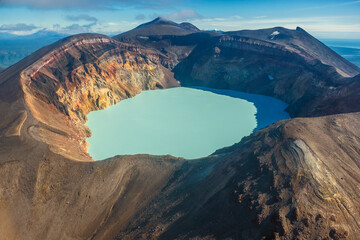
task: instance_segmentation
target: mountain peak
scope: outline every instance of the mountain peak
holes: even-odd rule
[[[162,25],[171,25],[175,26],[178,25],[178,24],[172,21],[162,17],[158,17],[153,20],[149,22],[144,23],[135,28],[136,29],[146,26],[151,25],[155,25],[153,24],[159,25],[157,24]]]
[[[162,17],[158,17],[156,18],[152,21],[150,22],[157,23],[175,23],[176,25],[176,23],[166,18]]]
[[[184,23],[180,23],[179,26],[184,29],[195,32],[197,32],[201,30],[199,29],[194,25],[188,22],[182,22]]]
[[[200,31],[198,28],[190,23],[181,23],[179,24],[162,17],[158,17],[153,20],[149,22],[140,25],[134,29],[124,33],[118,35],[113,38],[118,39],[140,36],[161,35],[184,35]]]
[[[188,22],[184,22],[180,23],[179,24],[166,18],[162,17],[157,17],[157,18],[150,22],[148,23],[151,24],[164,24],[176,26],[186,30],[192,31],[197,32],[195,31],[200,31],[197,27],[192,24]]]
[[[296,31],[301,31],[306,32],[304,29],[298,26],[296,27]]]

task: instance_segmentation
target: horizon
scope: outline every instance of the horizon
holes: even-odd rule
[[[108,0],[100,2],[93,0],[68,0],[60,2],[33,0],[1,0],[0,5],[0,14],[1,18],[0,33],[6,33],[18,35],[30,35],[40,31],[52,31],[62,34],[73,34],[89,32],[111,35],[115,35],[132,29],[143,23],[148,22],[158,17],[162,17],[178,23],[188,21],[202,30],[214,30],[229,31],[249,29],[249,30],[276,27],[284,27],[290,29],[294,29],[299,26],[317,38],[326,39],[360,39],[360,1],[343,1],[335,0],[314,2],[307,0],[300,2],[280,0],[269,3],[264,0],[252,2],[240,1],[223,1],[213,0],[209,1],[199,0],[194,1],[182,0],[173,1],[161,0],[148,1]]]
[[[119,34],[126,33],[124,32],[130,31],[144,24],[146,24],[154,21],[157,19],[162,19],[173,22],[178,24],[183,23],[189,23],[197,27],[197,26],[190,21],[185,21],[177,22],[172,20],[165,17],[158,16],[158,17],[148,21],[140,23],[136,26],[125,31],[119,32],[104,33],[100,32],[91,32],[93,31],[83,32],[69,33],[61,32],[51,29],[47,29],[45,28],[30,32],[28,32],[25,34],[0,31],[0,34],[4,33],[10,35],[8,36],[20,37],[18,38],[35,35],[42,32],[60,34],[58,35],[62,35],[65,37],[80,34],[88,34],[86,33],[98,34],[107,35],[105,36],[113,37]],[[199,28],[200,31],[210,31],[229,32],[233,31],[252,30],[270,29],[273,28],[283,28],[291,30],[296,30],[296,28],[299,27],[306,31],[308,32],[306,29],[304,29],[300,26],[296,26],[296,27],[292,28],[288,28],[281,26],[273,26],[266,28],[246,29],[248,28],[242,29],[237,29],[225,31],[221,29],[201,29]],[[325,37],[325,38],[314,35],[309,32],[309,33],[320,40],[348,40],[350,41],[355,40],[355,41],[359,40],[360,42],[360,36],[356,38],[341,38],[341,35],[339,38],[333,37]]]

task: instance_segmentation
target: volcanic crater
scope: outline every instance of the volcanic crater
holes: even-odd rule
[[[261,239],[357,239],[360,233],[360,129],[360,69],[338,55],[301,28],[294,30],[280,28],[220,33],[201,31],[189,23],[179,24],[160,18],[112,38],[97,34],[82,34],[69,37],[41,49],[0,73],[0,183],[0,235],[8,239]],[[288,103],[287,111],[293,119],[280,121],[254,133],[232,146],[218,150],[210,156],[193,161],[167,156],[142,155],[118,156],[95,162],[88,154],[86,140],[91,134],[85,124],[90,111],[102,109],[146,90],[176,87],[182,85],[234,90],[271,96]]]

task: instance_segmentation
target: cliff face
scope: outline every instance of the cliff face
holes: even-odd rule
[[[160,31],[160,35],[123,42],[102,35],[88,34],[70,37],[42,49],[0,73],[0,218],[0,235],[7,239],[185,239],[193,238],[217,239],[357,239],[360,233],[359,199],[360,179],[360,114],[351,112],[359,111],[359,76],[344,78],[338,70],[349,71],[346,67],[318,59],[323,53],[311,54],[285,42],[280,44],[282,35],[266,40],[262,39],[262,31],[247,37],[243,34],[220,34],[201,32],[186,24],[179,26],[161,21],[161,25],[171,25],[171,29],[183,28],[195,33],[167,35]],[[199,160],[189,161],[168,156],[151,156],[147,155],[119,156],[95,163],[86,152],[86,138],[91,134],[84,124],[88,112],[104,108],[121,100],[135,95],[143,90],[179,86],[169,69],[174,71],[176,78],[184,85],[197,85],[259,93],[277,97],[289,103],[289,112],[294,116],[311,116],[311,118],[291,119],[274,124],[255,133],[232,146],[218,151],[213,155]],[[313,116],[342,112],[347,114],[320,117]]]
[[[139,235],[149,239],[188,239],[192,238],[211,239],[356,239],[360,230],[359,199],[360,195],[358,189],[360,185],[359,163],[360,151],[356,146],[360,143],[359,132],[360,115],[356,113],[315,118],[293,119],[280,122],[259,131],[235,145],[227,152],[197,161],[184,164],[174,177],[158,199],[133,221],[129,227],[118,234],[119,239],[132,239]],[[140,230],[135,228],[141,226]]]
[[[318,40],[299,27],[296,28],[296,30],[292,30],[280,27],[273,28],[256,30],[247,30],[231,32],[227,32],[227,34],[244,37],[248,37],[270,42],[284,46],[287,48],[297,52],[299,54],[310,59],[316,59],[324,64],[329,65],[334,67],[338,73],[344,77],[353,77],[360,74],[360,69],[356,66],[340,56],[326,46]]]
[[[69,40],[69,42],[60,48],[55,50],[27,68],[22,74],[22,80],[24,83],[24,91],[34,95],[44,101],[53,104],[60,110],[71,117],[75,115],[84,120],[88,112],[104,108],[117,102],[122,99],[133,96],[143,90],[178,86],[178,84],[167,70],[161,66],[162,56],[151,51],[120,43],[104,36],[97,37],[87,36],[85,37],[79,36]]]
[[[324,99],[345,98],[349,96],[348,90],[349,86],[359,90],[355,78],[343,78],[333,66],[325,65],[318,60],[303,55],[297,51],[276,43],[251,38],[234,36],[223,36],[213,38],[206,44],[198,45],[187,58],[174,68],[175,77],[180,80],[183,86],[206,86],[214,88],[231,89],[267,95],[282,99],[289,104],[288,111],[291,116],[318,116],[338,113],[360,111],[357,106],[346,107],[334,106],[330,104],[319,104],[327,101]]]
[[[279,122],[244,139],[228,151],[196,161],[188,161],[167,157],[141,155],[117,157],[104,161],[83,163],[66,159],[54,153],[42,144],[26,141],[19,144],[3,145],[0,151],[2,162],[0,166],[1,205],[0,213],[4,220],[0,225],[0,233],[10,239],[135,239],[187,239],[192,237],[203,239],[263,239],[314,239],[318,237],[332,239],[356,239],[360,231],[359,204],[360,166],[358,161],[360,154],[357,147],[360,143],[359,134],[360,114],[346,114],[319,118],[295,119]],[[10,160],[4,157],[11,152]]]
[[[75,142],[72,144],[81,145],[82,152],[86,156],[86,137],[90,137],[90,132],[85,125],[86,116],[90,111],[102,109],[118,102],[123,99],[134,96],[144,90],[173,87],[180,85],[172,76],[172,74],[160,64],[166,61],[165,57],[151,51],[119,42],[107,37],[99,35],[80,35],[68,39],[63,45],[56,47],[19,73],[18,82],[14,88],[20,85],[23,93],[26,106],[30,111],[30,115],[42,124],[30,132],[36,138],[48,143],[59,153],[67,151],[65,138],[60,145],[56,142],[58,138],[62,139],[64,135]],[[60,125],[56,118],[63,119]],[[46,133],[51,129],[51,137]],[[64,155],[70,157],[70,152]],[[53,112],[49,116],[49,109]]]
[[[352,104],[352,89],[359,92],[359,87],[356,80],[356,75],[360,74],[360,69],[340,56],[302,29],[291,30],[279,27],[267,29],[218,33],[199,31],[188,34],[174,34],[159,27],[157,31],[158,22],[154,20],[126,33],[120,34],[114,38],[120,40],[150,49],[165,55],[170,61],[165,66],[173,71],[177,80],[184,86],[203,86],[217,88],[230,89],[263,94],[279,98],[289,104],[288,111],[292,117],[305,116],[321,116],[331,114],[360,111],[360,109]],[[325,104],[331,99],[336,99],[340,102],[349,104]],[[147,28],[155,28],[152,32],[148,33]]]
[[[160,18],[158,18],[150,22],[141,25],[134,29],[124,33],[114,36],[114,39],[123,42],[134,44],[145,48],[150,49],[165,55],[169,60],[171,60],[162,65],[172,70],[176,65],[187,57],[197,45],[203,44],[210,40],[212,36],[218,36],[218,33],[201,31],[193,25],[189,23],[183,23],[179,24]]]

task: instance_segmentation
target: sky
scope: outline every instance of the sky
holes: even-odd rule
[[[220,30],[227,31],[234,30],[268,28],[278,26],[294,29],[299,26],[318,38],[341,39],[360,39],[360,0],[295,0],[261,0],[257,1],[227,0],[107,0],[0,0],[0,32],[24,35],[34,33],[40,30],[49,30],[62,33],[73,34],[85,32],[93,32],[114,35],[131,29],[142,23],[150,21],[155,18],[161,16],[177,22],[190,22],[203,30]]]

